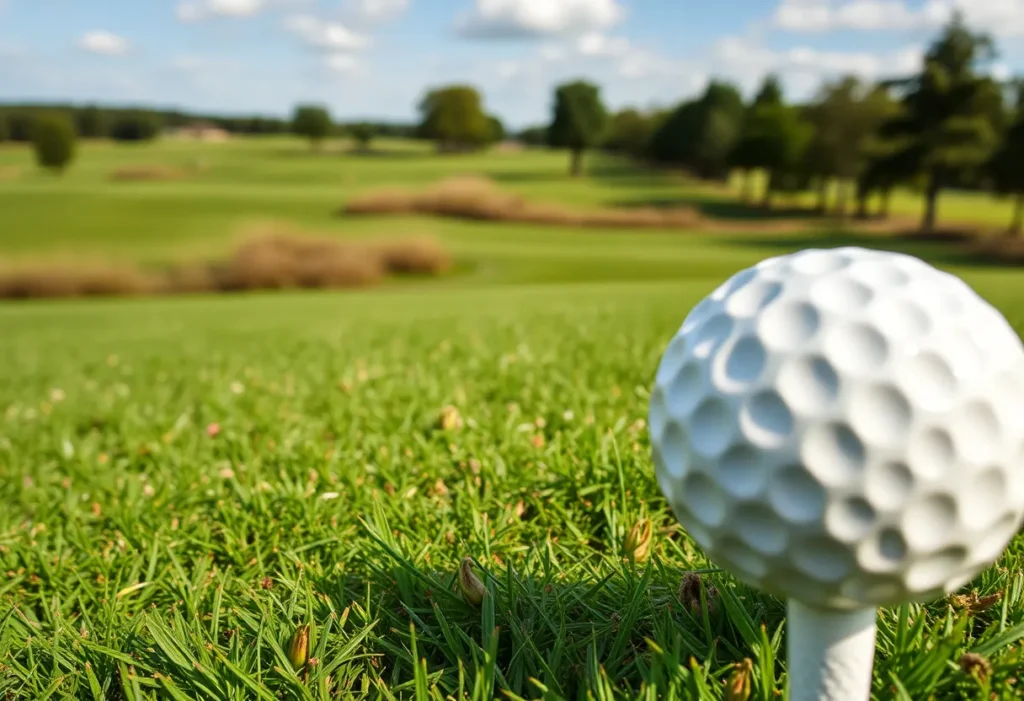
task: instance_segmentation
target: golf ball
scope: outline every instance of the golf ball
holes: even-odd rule
[[[649,428],[658,483],[681,524],[710,559],[754,587],[823,608],[844,609],[930,600],[961,587],[997,559],[1024,521],[1024,344],[1002,315],[963,281],[908,255],[849,247],[826,250],[812,249],[768,259],[733,276],[693,309],[663,354],[650,399]]]

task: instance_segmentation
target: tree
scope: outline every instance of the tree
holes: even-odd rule
[[[6,115],[0,113],[0,143],[9,140],[9,134]]]
[[[777,75],[770,74],[765,77],[761,87],[755,97],[753,103],[753,107],[772,106],[781,106],[784,102],[784,98],[781,84]]]
[[[805,172],[818,179],[819,193],[819,210],[827,210],[827,185],[831,179],[839,179],[837,213],[845,215],[848,192],[847,182],[858,178],[867,166],[867,145],[885,121],[893,116],[894,104],[887,89],[880,87],[869,91],[857,78],[849,77],[824,85],[817,99],[805,112],[808,120],[814,127],[814,136],[805,153]]]
[[[749,201],[751,197],[751,174],[757,168],[767,172],[767,184],[765,190],[763,204],[770,207],[774,191],[778,189],[793,189],[793,182],[803,183],[806,179],[806,173],[802,172],[804,154],[814,135],[814,127],[799,109],[785,105],[777,79],[773,75],[769,75],[743,118],[738,138],[730,154],[729,164],[745,172],[743,191],[743,198]]]
[[[114,140],[126,142],[147,141],[154,139],[160,133],[161,123],[159,118],[156,114],[140,111],[132,111],[121,115],[115,119],[110,129],[110,135]]]
[[[738,138],[745,109],[739,91],[728,83],[712,81],[699,99],[682,103],[671,112],[656,131],[651,140],[651,154],[656,161],[686,166],[702,177],[711,178],[727,178],[730,165],[729,159]]]
[[[504,125],[500,118],[491,114],[488,118],[489,135],[488,140],[491,143],[498,143],[502,141],[506,138],[506,130]]]
[[[362,122],[351,125],[348,129],[350,135],[356,143],[360,151],[368,151],[372,140],[376,135],[376,129],[373,124],[366,122]]]
[[[554,147],[565,148],[571,150],[570,171],[571,176],[578,176],[582,171],[582,159],[585,151],[600,144],[607,124],[608,115],[600,95],[600,89],[595,85],[582,81],[576,81],[561,85],[556,89],[552,121],[548,131],[549,144]]]
[[[1024,86],[1021,86],[1017,102],[1017,111],[1016,118],[1007,131],[1001,145],[994,155],[990,164],[990,170],[997,192],[1014,196],[1014,212],[1008,233],[1019,236],[1024,230]]]
[[[106,136],[106,125],[104,116],[100,109],[94,105],[90,105],[79,111],[76,116],[77,129],[80,137],[85,138],[100,138]]]
[[[998,85],[990,78],[979,74],[978,64],[995,57],[992,40],[987,35],[972,33],[964,24],[962,15],[958,12],[926,54],[924,66],[921,74],[898,83],[906,91],[901,102],[902,114],[883,125],[883,136],[906,142],[897,158],[924,180],[925,204],[921,228],[926,232],[934,230],[938,199],[942,189],[982,168],[989,160],[997,141],[995,117],[1001,110],[1002,96]]]
[[[523,129],[517,136],[517,140],[526,145],[531,146],[542,146],[546,145],[548,140],[547,135],[547,126],[533,126]]]
[[[310,141],[311,148],[319,148],[323,140],[330,135],[333,125],[329,112],[325,107],[317,105],[298,105],[294,111],[292,119],[292,132],[297,135],[305,137]]]
[[[464,151],[478,148],[487,143],[491,133],[491,125],[483,107],[482,98],[476,89],[467,85],[452,85],[429,91],[421,101],[419,107],[422,116],[419,131],[420,135],[436,142],[439,151]]]
[[[650,142],[652,138],[652,119],[648,116],[635,109],[625,109],[611,116],[603,146],[609,151],[634,157],[641,157],[646,154]]]
[[[36,117],[33,122],[32,129],[32,141],[37,162],[41,167],[57,173],[63,172],[74,158],[76,149],[76,135],[74,127],[70,119],[65,116],[54,114],[44,114]]]

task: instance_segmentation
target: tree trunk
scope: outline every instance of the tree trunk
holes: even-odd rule
[[[573,177],[577,177],[582,173],[583,155],[583,149],[573,149],[572,151],[570,163],[570,175]]]
[[[887,187],[883,189],[881,196],[879,215],[881,219],[885,220],[889,219],[890,201],[892,189]]]
[[[1009,231],[1010,235],[1020,236],[1024,227],[1024,192],[1016,194],[1015,205],[1012,222]]]
[[[862,220],[868,218],[868,202],[870,191],[862,183],[858,182],[856,193],[857,204],[856,217]]]
[[[817,209],[821,214],[825,214],[827,210],[828,188],[828,182],[826,177],[820,177],[818,184],[818,198]]]
[[[921,227],[922,233],[929,233],[934,231],[937,215],[937,203],[940,190],[937,177],[933,174],[929,178],[926,194],[926,198],[925,209],[922,221]]]
[[[772,200],[774,192],[774,180],[773,176],[770,172],[768,175],[762,202],[762,206],[766,209],[770,209],[772,205]]]
[[[840,181],[837,186],[837,196],[835,213],[841,218],[845,220],[847,213],[848,189],[848,183],[844,181]]]

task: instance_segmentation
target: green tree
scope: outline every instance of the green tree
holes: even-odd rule
[[[504,125],[500,118],[494,115],[490,115],[488,118],[489,133],[488,140],[491,143],[498,143],[502,141],[506,138],[506,130]]]
[[[89,105],[76,113],[76,123],[79,136],[83,138],[100,138],[106,136],[106,121],[102,111],[94,105]]]
[[[604,148],[612,152],[635,157],[641,157],[645,155],[652,137],[653,120],[650,116],[646,115],[635,109],[625,109],[611,116],[608,125]]]
[[[806,181],[806,174],[803,170],[805,153],[814,135],[814,127],[798,108],[785,105],[777,78],[773,75],[769,75],[743,118],[739,135],[730,154],[729,162],[734,167],[744,172],[743,198],[749,201],[751,197],[751,175],[757,169],[766,171],[767,177],[763,205],[770,206],[774,192],[780,189],[793,190],[798,182],[802,188]]]
[[[943,189],[983,167],[988,162],[997,142],[996,117],[1001,111],[1002,96],[998,85],[990,78],[979,73],[979,64],[995,57],[992,40],[987,35],[973,33],[965,25],[961,14],[957,13],[926,54],[924,68],[920,74],[900,83],[905,90],[901,114],[884,125],[882,132],[888,138],[903,142],[902,152],[893,157],[923,179],[925,204],[921,227],[927,233],[935,228],[939,195]]]
[[[784,104],[784,96],[780,81],[776,74],[769,74],[765,78],[753,102],[753,107],[772,106],[780,106]]]
[[[32,141],[37,162],[41,167],[58,173],[63,172],[74,158],[76,149],[76,132],[70,119],[65,116],[56,114],[42,114],[35,118],[32,125]]]
[[[666,117],[651,139],[651,153],[653,158],[660,162],[686,166],[702,177],[711,178],[724,178],[729,174],[730,157],[738,139],[745,109],[739,92],[733,85],[713,80],[699,99],[682,103]]]
[[[827,185],[833,179],[839,180],[836,210],[840,215],[845,215],[848,196],[848,183],[857,179],[867,166],[868,144],[885,121],[893,117],[895,104],[884,86],[869,91],[857,78],[849,77],[824,85],[817,99],[805,112],[808,120],[814,127],[814,136],[805,153],[805,172],[818,180],[819,194],[819,210],[827,210]]]
[[[311,148],[319,148],[322,143],[331,133],[333,124],[328,110],[324,106],[307,104],[298,106],[294,109],[291,125],[292,133],[309,139]]]
[[[371,143],[377,132],[375,126],[367,121],[349,125],[348,132],[361,151],[368,151]]]
[[[113,122],[110,129],[110,135],[114,140],[127,142],[148,141],[157,137],[161,128],[161,120],[156,114],[139,110],[121,114]]]
[[[1016,118],[1007,131],[1001,145],[994,155],[990,164],[990,170],[997,192],[1012,196],[1014,200],[1014,211],[1008,233],[1019,236],[1024,230],[1024,86],[1021,86],[1017,102]]]
[[[0,143],[9,140],[9,132],[7,124],[7,119],[6,114],[0,113]]]
[[[421,121],[419,131],[421,136],[435,141],[440,151],[460,151],[478,148],[487,143],[491,133],[491,125],[483,107],[483,102],[479,93],[475,88],[465,85],[453,85],[430,90],[420,103]]]
[[[548,140],[547,135],[547,126],[532,126],[524,129],[518,133],[517,138],[521,143],[530,146],[542,146],[546,145]]]
[[[596,85],[583,81],[575,81],[556,87],[552,121],[548,131],[549,144],[554,147],[571,150],[570,171],[571,176],[581,175],[584,151],[600,144],[604,134],[608,119],[607,111],[601,99],[600,90]]]

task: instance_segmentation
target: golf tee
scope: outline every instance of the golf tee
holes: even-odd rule
[[[876,610],[872,608],[859,609],[851,611],[833,611],[811,607],[791,599],[788,603],[787,632],[787,647],[790,701],[867,701],[870,696],[876,632]]]

